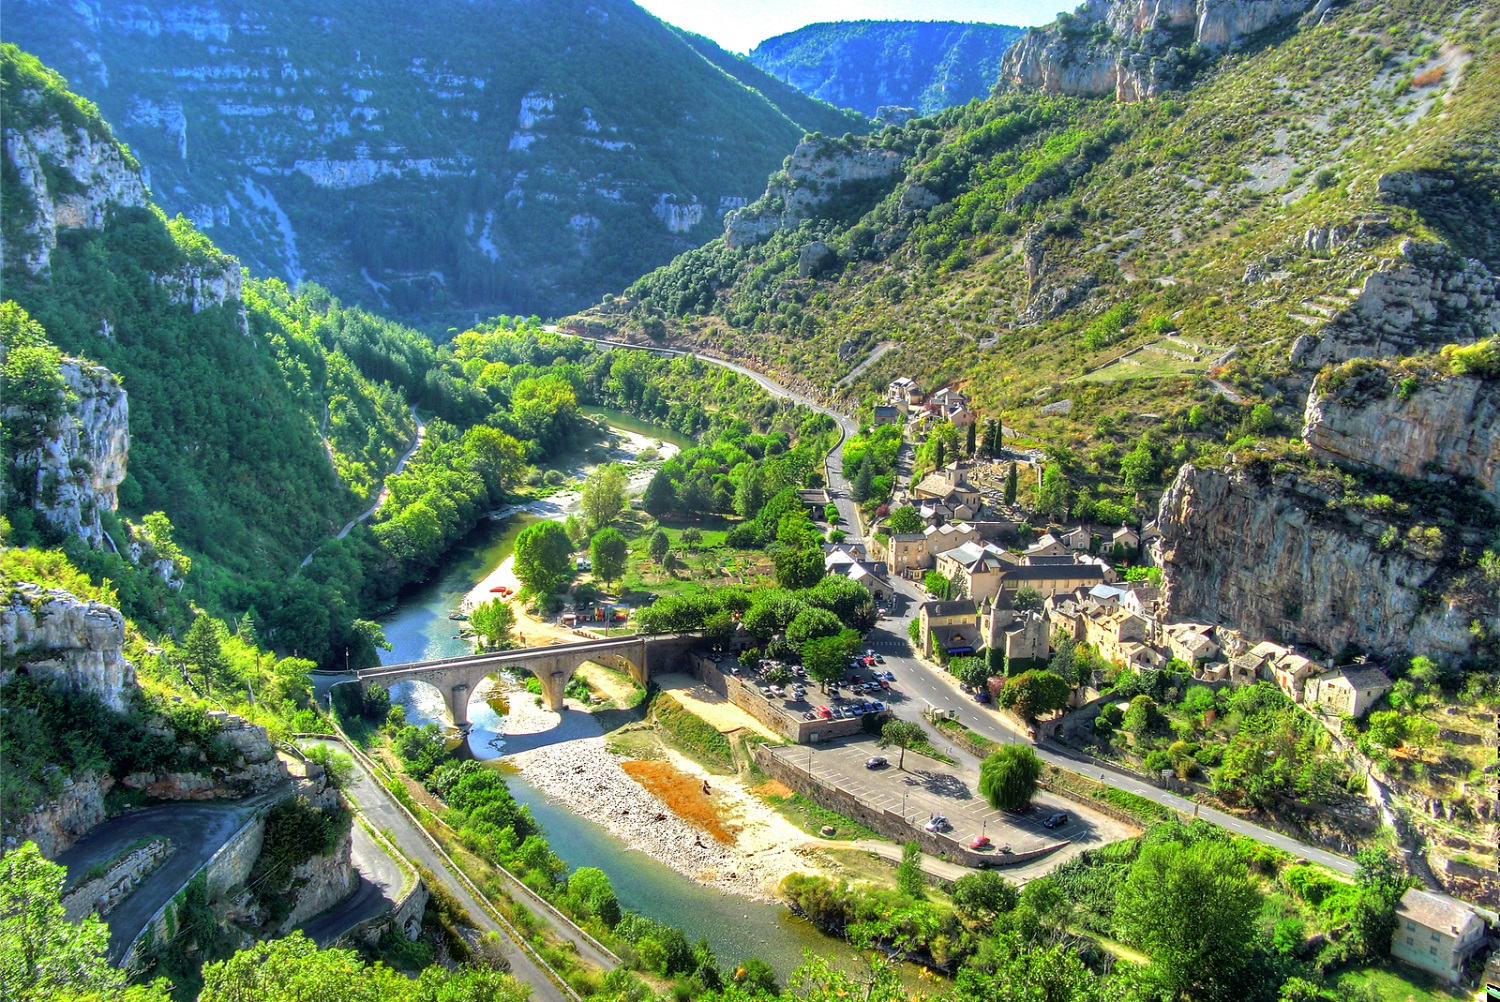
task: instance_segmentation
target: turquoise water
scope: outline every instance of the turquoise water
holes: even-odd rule
[[[610,426],[623,431],[633,432],[649,439],[657,440],[675,445],[681,449],[693,448],[696,444],[693,439],[671,430],[660,427],[623,412],[607,408],[589,406],[580,408],[581,412],[591,417],[602,417]]]

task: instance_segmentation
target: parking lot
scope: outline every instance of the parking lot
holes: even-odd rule
[[[935,815],[947,816],[951,826],[946,833],[966,844],[976,836],[988,836],[997,850],[1007,844],[1017,854],[1066,840],[1071,845],[1027,867],[1048,869],[1083,850],[1135,835],[1136,829],[1060,797],[1040,792],[1029,810],[1022,813],[1000,812],[990,807],[978,793],[978,771],[947,765],[907,751],[904,770],[899,768],[900,748],[880,749],[873,738],[852,738],[815,746],[776,749],[778,756],[793,767],[810,772],[819,782],[841,789],[874,808],[899,813],[914,827],[922,827]],[[1043,823],[1051,814],[1065,812],[1068,820],[1049,830]],[[888,758],[889,766],[869,770],[864,763],[876,755]]]
[[[702,655],[720,671],[735,676],[748,685],[774,708],[801,720],[826,719],[853,719],[872,714],[884,717],[889,711],[888,703],[901,697],[894,683],[886,682],[884,687],[878,685],[874,673],[885,669],[883,664],[851,668],[844,684],[825,691],[815,682],[808,679],[801,668],[768,661],[753,669],[743,666],[732,656]],[[859,683],[853,686],[846,681],[849,676],[858,677]],[[828,713],[820,712],[826,706]],[[773,683],[772,678],[782,679]]]

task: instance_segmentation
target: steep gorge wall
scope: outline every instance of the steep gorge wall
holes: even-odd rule
[[[1191,62],[1193,46],[1212,53],[1225,51],[1281,20],[1305,12],[1315,0],[1087,0],[1072,14],[1063,15],[1051,25],[1029,31],[1007,51],[1001,70],[1001,82],[1022,89],[1081,96],[1112,96],[1126,102],[1148,99],[1181,85]]]
[[[1346,505],[1341,492],[1324,485],[1314,472],[1289,468],[1278,472],[1244,466],[1203,470],[1185,465],[1162,499],[1158,522],[1162,534],[1160,557],[1166,580],[1163,596],[1171,617],[1216,622],[1242,631],[1246,636],[1314,646],[1334,654],[1351,645],[1376,654],[1396,656],[1420,652],[1443,660],[1469,656],[1475,640],[1470,624],[1477,622],[1492,635],[1500,629],[1494,594],[1465,587],[1454,556],[1463,546],[1489,542],[1480,535],[1471,540],[1459,530],[1447,531],[1441,551],[1406,545],[1399,525],[1363,514]],[[1382,540],[1395,527],[1396,544],[1383,547]]]
[[[880,148],[858,140],[852,145],[837,140],[807,139],[799,144],[786,162],[783,171],[773,176],[764,194],[754,203],[729,213],[725,221],[724,243],[735,249],[753,246],[779,230],[792,228],[816,215],[819,209],[852,186],[863,183],[878,184],[893,180],[901,170],[904,159],[899,152]]]
[[[1500,383],[1472,376],[1446,376],[1393,364],[1356,364],[1322,375],[1308,399],[1303,436],[1316,458],[1350,464],[1414,479],[1436,482],[1473,483],[1491,503],[1500,508]]]

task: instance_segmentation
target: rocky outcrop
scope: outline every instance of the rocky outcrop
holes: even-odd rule
[[[1468,583],[1459,566],[1458,554],[1464,547],[1490,542],[1484,531],[1442,529],[1437,537],[1361,511],[1340,475],[1324,475],[1305,459],[1299,462],[1243,464],[1220,470],[1184,466],[1162,500],[1159,515],[1161,565],[1165,573],[1164,598],[1170,617],[1220,623],[1250,636],[1312,646],[1334,654],[1351,645],[1374,654],[1394,657],[1418,653],[1451,661],[1469,655],[1474,639],[1470,624],[1478,621],[1490,634],[1500,629],[1494,590]]]
[[[111,775],[92,772],[84,772],[61,778],[61,794],[40,808],[18,819],[6,818],[5,849],[27,841],[35,842],[44,858],[54,859],[90,830],[106,819],[105,796],[115,784]]]
[[[188,306],[195,314],[213,306],[238,305],[242,298],[242,273],[238,262],[224,255],[222,261],[204,264],[186,263],[174,270],[157,278],[157,284],[165,289],[173,302]]]
[[[1378,358],[1420,353],[1448,343],[1467,343],[1500,333],[1500,281],[1481,261],[1460,257],[1444,244],[1420,243],[1409,239],[1402,242],[1398,257],[1385,261],[1366,278],[1357,296],[1315,333],[1298,337],[1290,357],[1291,364],[1313,370],[1355,358]]]
[[[66,591],[23,582],[10,585],[0,601],[0,685],[22,672],[79,693],[91,694],[116,711],[125,711],[137,687],[134,667],[121,653],[125,635],[123,616],[117,609],[99,602],[82,600]]]
[[[103,129],[64,123],[53,114],[50,121],[25,129],[8,122],[3,132],[4,155],[16,172],[16,202],[23,207],[20,237],[12,242],[0,242],[0,260],[8,266],[16,262],[32,273],[48,269],[59,231],[71,228],[101,228],[110,206],[143,207],[149,196],[136,164]],[[45,116],[46,96],[28,90],[17,96],[17,100],[33,107],[39,116]]]
[[[80,537],[96,548],[104,544],[100,512],[117,510],[117,487],[124,480],[130,442],[128,422],[128,398],[117,377],[107,369],[79,359],[65,358],[61,366],[66,401],[61,413],[35,436],[36,445],[18,449],[12,460],[17,477],[25,477],[30,506],[57,530]],[[23,416],[19,404],[0,408],[0,420],[8,423]],[[0,498],[7,486],[0,481]]]
[[[287,766],[277,755],[266,728],[224,711],[210,711],[209,716],[217,727],[212,750],[198,748],[193,768],[174,771],[130,773],[121,780],[122,785],[159,800],[200,800],[244,797],[269,790],[288,781],[290,776]]]
[[[1371,468],[1417,480],[1475,484],[1493,504],[1500,506],[1500,383],[1471,376],[1449,376],[1401,365],[1353,362],[1324,374],[1314,387],[1307,404],[1303,437],[1316,457]]]
[[[862,140],[847,141],[822,138],[810,138],[800,143],[786,162],[783,170],[772,177],[765,193],[755,203],[727,214],[724,240],[728,246],[735,249],[752,246],[780,230],[793,228],[816,215],[818,209],[857,184],[866,183],[874,185],[894,179],[901,170],[903,158],[899,152],[869,145]]]
[[[1203,55],[1229,50],[1273,24],[1313,7],[1313,0],[1087,0],[1072,14],[1062,14],[1054,24],[1029,31],[1007,52],[1001,67],[1000,82],[1014,87],[1051,93],[1090,96],[1113,95],[1117,100],[1129,102],[1153,97],[1181,85]]]

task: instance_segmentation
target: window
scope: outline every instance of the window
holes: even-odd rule
[[[1429,946],[1429,953],[1436,956],[1437,950],[1437,946]]]

